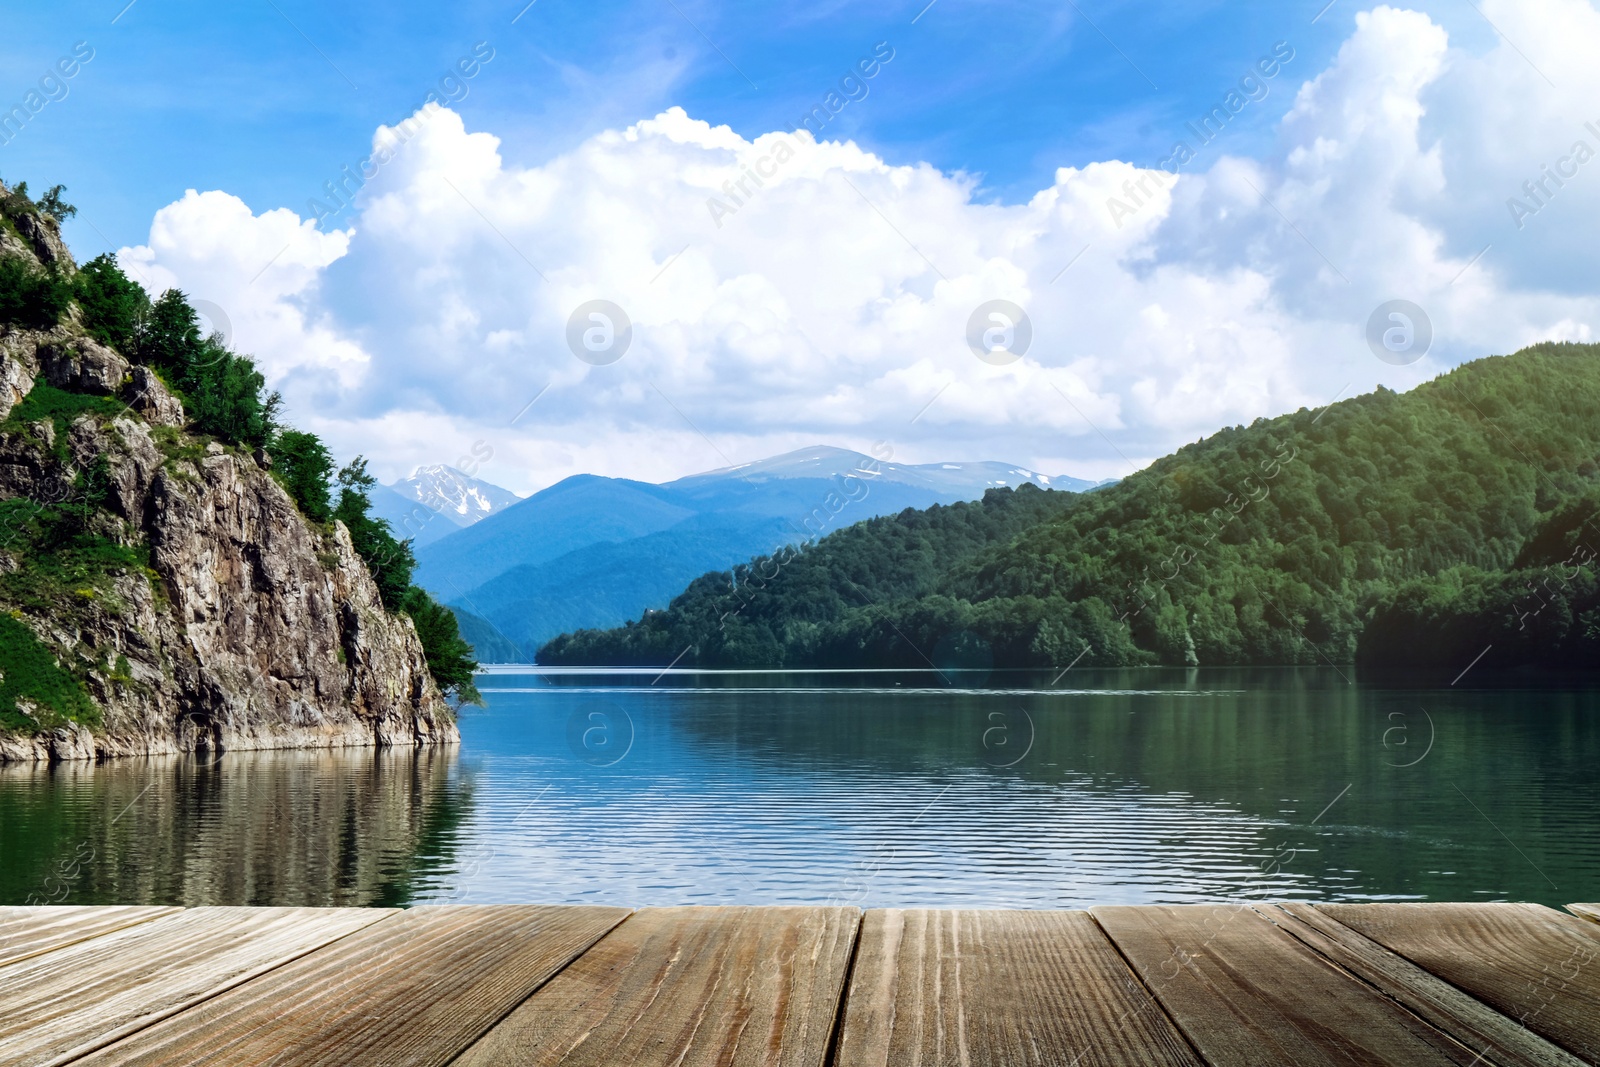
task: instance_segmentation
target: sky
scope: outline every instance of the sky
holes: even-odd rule
[[[657,481],[824,442],[909,462],[994,459],[1085,478],[1119,477],[1209,432],[1385,386],[1405,390],[1457,364],[1545,339],[1592,340],[1600,199],[1600,14],[1589,0],[1467,0],[1394,7],[1335,2],[926,1],[778,6],[682,0],[312,4],[301,0],[70,2],[8,10],[0,66],[0,179],[69,187],[68,239],[80,261],[108,251],[154,293],[175,285],[268,373],[292,420],[392,481],[419,465],[448,462],[523,494],[583,472]]]

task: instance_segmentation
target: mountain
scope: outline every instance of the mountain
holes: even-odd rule
[[[507,508],[492,517],[417,550],[418,565],[414,577],[419,584],[451,602],[514,567],[547,562],[566,553],[598,543],[622,541],[666,529],[698,513],[685,502],[675,502],[670,493],[652,484],[579,474],[566,479]]]
[[[386,486],[374,486],[370,494],[373,514],[388,521],[398,537],[411,539],[416,546],[432,543],[456,531],[470,526],[518,502],[521,498],[508,490],[469,476],[455,467],[443,465],[418,467],[410,477]]]
[[[989,491],[981,504],[885,517],[693,582],[669,606],[621,628],[565,634],[540,649],[539,662],[558,664],[664,664],[692,647],[681,663],[734,666],[924,666],[944,649],[977,650],[998,666],[1064,666],[1081,654],[1092,665],[1349,663],[1353,660],[1403,662],[1417,649],[1456,666],[1479,636],[1515,631],[1541,600],[1527,595],[1531,579],[1549,580],[1553,560],[1566,581],[1539,622],[1560,643],[1549,655],[1569,663],[1600,651],[1600,595],[1594,592],[1593,529],[1580,507],[1600,482],[1600,345],[1542,344],[1510,356],[1476,360],[1402,395],[1383,389],[1330,406],[1223,430],[1112,486],[1061,498],[1061,505],[1013,530],[1004,521],[1021,498],[1051,498],[1029,487]]]
[[[587,475],[569,478],[445,539],[418,544],[416,581],[448,602],[492,627],[497,648],[507,641],[522,647],[524,660],[542,643],[567,629],[618,625],[650,608],[665,607],[672,595],[699,574],[878,515],[975,498],[996,485],[1033,484],[1093,488],[1096,483],[1043,475],[1003,463],[902,465],[884,462],[850,450],[818,446],[740,466],[707,472],[659,485]],[[480,657],[492,661],[498,656],[477,645]]]
[[[880,483],[891,483],[933,491],[957,499],[978,499],[988,488],[1017,486],[1027,481],[1039,486],[1081,492],[1106,484],[1063,476],[1048,476],[1009,464],[995,462],[939,463],[908,465],[875,460],[851,450],[827,446],[814,446],[747,464],[723,468],[666,483],[666,487],[692,492],[707,486],[725,486],[734,481],[750,484],[786,480],[829,480],[855,475]]]

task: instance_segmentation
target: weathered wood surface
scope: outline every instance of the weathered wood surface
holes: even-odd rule
[[[0,968],[0,1002],[6,1006],[0,1021],[0,1066],[36,1067],[69,1062],[120,1037],[187,1009],[218,993],[391,914],[387,912],[299,908],[219,908],[204,907],[139,924]]]
[[[1298,1065],[1481,1065],[1482,1058],[1367,986],[1355,981],[1245,905],[1218,905],[1097,907],[1090,910],[1176,1023],[1209,1063],[1232,1067]]]
[[[627,915],[625,908],[474,906],[413,909],[372,925],[163,1023],[157,1024],[81,1060],[83,1064],[154,1065],[226,1064],[232,1067],[347,1064],[442,1067]]]
[[[143,906],[45,906],[0,906],[0,967],[8,964],[163,916],[177,914],[183,910],[177,907]]]
[[[823,1067],[861,914],[856,909],[835,907],[684,907],[639,911],[503,1020],[458,1061],[456,1067],[564,1065],[669,1064],[678,1066],[759,1064]]]
[[[1600,1062],[1600,926],[1538,905],[1507,903],[1461,904],[1320,904],[1318,910],[1471,994],[1505,1016],[1591,1063]]]
[[[1464,1044],[1482,1052],[1487,1061],[1505,1067],[1584,1067],[1584,1062],[1436,976],[1306,904],[1290,903],[1256,909],[1296,938]]]
[[[892,1064],[953,1064],[1002,1067],[1030,1064],[1200,1067],[1201,1062],[1087,912],[874,910],[865,915],[835,1062],[843,1067],[885,1067]]]
[[[357,909],[0,909],[0,1024],[0,1065],[141,1065],[484,1067],[551,1065],[932,1067],[1146,1065],[1197,1067],[1359,1064],[1571,1067],[1600,1060],[1600,924],[1531,905],[1241,905],[1105,907],[1090,912],[885,910],[822,907],[642,909],[518,906]]]
[[[1567,909],[1575,915],[1595,922],[1600,923],[1600,904],[1576,903],[1567,905]]]

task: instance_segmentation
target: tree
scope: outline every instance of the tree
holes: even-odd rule
[[[77,215],[77,207],[65,202],[61,197],[66,190],[64,185],[56,184],[35,202],[39,210],[55,218],[59,222]]]
[[[274,461],[274,474],[296,502],[303,514],[314,522],[327,523],[332,517],[331,482],[335,467],[331,453],[316,435],[291,429],[279,430],[269,449]]]
[[[385,607],[391,611],[401,610],[415,564],[409,540],[403,541],[395,538],[387,522],[369,515],[371,504],[369,492],[377,480],[367,472],[367,460],[359,455],[337,473],[340,490],[332,516],[347,526],[356,551],[368,566]]]
[[[143,288],[123,273],[112,255],[102,254],[81,267],[75,279],[75,295],[83,315],[84,324],[96,339],[115,348],[131,359],[137,354],[137,345],[142,327],[151,310],[151,303]]]
[[[1284,664],[1418,659],[1465,663],[1493,642],[1490,661],[1576,663],[1600,655],[1600,596],[1573,576],[1595,571],[1600,539],[1600,345],[1552,343],[1467,364],[1404,395],[1385,390],[1219,432],[1160,460],[1114,486],[1079,495],[993,490],[980,502],[874,519],[834,532],[786,563],[770,558],[696,580],[666,608],[619,628],[562,635],[538,650],[539,663],[664,664],[675,660],[725,666],[911,666],[959,627],[991,644],[997,667],[1058,667],[1088,644],[1097,665]],[[1452,567],[1481,576],[1469,582],[1451,575]]]
[[[265,392],[265,379],[250,359],[226,351],[215,337],[201,343],[198,358],[179,379],[179,386],[188,401],[186,405],[195,428],[223,439],[251,446],[264,446],[271,440],[276,413],[281,401],[279,394]]]
[[[477,667],[471,646],[461,638],[454,614],[409,580],[415,564],[410,541],[396,539],[386,521],[370,516],[370,491],[377,481],[368,471],[366,458],[358,456],[338,471],[339,494],[331,516],[346,525],[356,551],[368,567],[386,610],[405,613],[413,619],[432,676],[441,689],[461,703],[483,703],[472,679]],[[311,440],[297,445],[308,456],[307,465],[312,468],[327,451],[310,435],[300,435]]]
[[[474,658],[474,649],[460,636],[458,620],[450,608],[440,604],[420,587],[410,586],[402,601],[402,609],[412,620],[423,648],[430,672],[442,691],[458,704],[484,704],[483,699],[473,680],[478,664]]]
[[[220,334],[202,338],[199,316],[181,291],[170,288],[153,303],[136,335],[136,357],[160,371],[182,398],[195,429],[231,442],[253,446],[265,446],[271,439],[281,397],[266,391],[265,379],[250,358],[229,351]]]
[[[202,341],[198,316],[181,291],[169,288],[155,301],[137,341],[137,355],[140,360],[170,376],[179,387],[191,364],[197,362]]]

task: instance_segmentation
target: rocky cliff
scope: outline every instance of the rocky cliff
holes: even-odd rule
[[[452,710],[434,683],[410,619],[388,613],[344,526],[311,524],[270,472],[267,453],[237,449],[185,432],[183,407],[155,373],[88,337],[74,308],[48,332],[0,325],[0,644],[8,671],[28,679],[0,678],[0,761],[70,759],[205,750],[449,744],[458,741]],[[75,269],[51,218],[37,216],[0,229],[0,253],[64,275]]]

